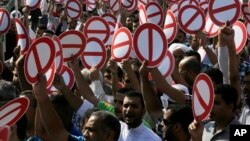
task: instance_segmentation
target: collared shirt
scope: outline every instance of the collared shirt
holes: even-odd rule
[[[248,105],[244,105],[243,107],[239,118],[239,122],[242,124],[250,125],[250,109]]]
[[[210,122],[205,125],[204,128],[203,132],[202,141],[229,141],[230,133],[230,125],[238,125],[241,123],[235,118],[230,122],[231,123],[224,128],[224,129],[214,132],[215,128],[215,122],[213,121]]]
[[[145,126],[144,125],[142,122],[138,127],[129,129],[126,123],[120,121],[121,127],[121,131],[120,136],[118,141],[161,141],[161,138],[157,135],[151,130]]]

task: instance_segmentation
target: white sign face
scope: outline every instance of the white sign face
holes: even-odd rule
[[[164,33],[160,27],[154,24],[150,23],[146,23],[138,27],[134,34],[133,42],[134,44],[134,49],[138,58],[141,62],[145,60],[149,61],[147,62],[148,67],[155,67],[159,65],[164,58],[165,57],[168,46],[166,38]]]
[[[194,83],[193,92],[192,97],[193,95],[192,102],[193,114],[196,120],[198,121],[202,121],[206,119],[212,109],[214,101],[214,91],[213,84],[210,78],[206,74],[202,73],[200,73],[196,78]]]
[[[110,13],[106,13],[101,16],[108,22],[111,22],[116,23],[117,22],[117,18],[112,14]]]
[[[224,1],[220,0],[210,0],[208,9],[209,13],[209,15],[211,19],[216,25],[221,26],[225,24],[227,22],[231,23],[229,24],[231,25],[238,20],[240,13],[240,2],[237,0],[228,0]]]
[[[145,6],[141,4],[139,7],[139,21],[140,25],[145,24],[143,23],[147,23],[147,18]]]
[[[246,43],[247,37],[247,33],[245,25],[241,22],[240,21],[236,21],[233,25],[233,27],[232,27],[234,30],[236,36],[234,36],[235,45],[236,49],[236,52],[237,54],[241,52],[241,51],[244,47]]]
[[[75,30],[68,30],[70,31],[63,32],[59,37],[62,46],[63,52],[64,63],[65,62],[71,61],[74,57],[75,58],[79,57],[82,53],[86,45],[86,39],[84,35],[80,32]]]
[[[0,8],[0,33],[4,34],[5,33],[7,32],[10,26],[10,16],[8,12],[8,11],[3,8]]]
[[[38,7],[41,1],[42,0],[24,0],[24,2],[25,6],[26,6],[30,9],[34,9]]]
[[[87,21],[84,27],[84,33],[87,38],[93,37],[97,38],[103,42],[104,43],[106,43],[108,40],[110,35],[110,31],[109,24],[101,17],[95,16],[91,18],[87,20]]]
[[[63,57],[62,46],[60,40],[57,36],[54,35],[52,38],[53,41],[55,45],[56,50],[55,63],[56,72],[59,73],[61,71],[63,63]]]
[[[76,19],[80,18],[80,17],[82,13],[82,8],[80,2],[77,0],[68,0],[66,4],[65,9],[67,16],[71,18],[72,19],[76,20]]]
[[[45,74],[45,75],[47,82],[47,88],[48,88],[52,85],[56,71],[55,61],[54,63],[53,61],[53,63],[50,68],[49,68]]]
[[[55,47],[54,43],[50,38],[46,37],[42,37],[33,42],[30,48],[27,53],[24,63],[24,70],[27,81],[31,84],[34,84],[38,82],[38,74],[47,72],[51,66],[54,62],[55,54]]]
[[[205,16],[201,9],[196,6],[192,5],[187,5],[183,7],[179,10],[178,19],[179,25],[183,31],[190,34],[194,34],[198,32],[198,31],[202,31],[205,26]]]
[[[175,63],[174,58],[171,52],[169,51],[167,51],[167,53],[165,57],[158,67],[159,70],[164,77],[167,78],[170,76],[171,76],[172,72],[173,72]]]
[[[22,23],[18,18],[14,18],[14,20],[16,27],[17,31],[17,35],[18,41],[17,46],[20,46],[21,52],[21,54],[23,54],[28,50],[30,43],[28,34],[26,29]]]
[[[178,17],[179,10],[178,9],[178,3],[173,3],[169,5],[169,8],[173,13],[176,18]]]
[[[110,22],[108,21],[109,26],[110,30],[110,35],[108,40],[105,44],[105,46],[112,45],[112,41],[116,26],[116,23]],[[120,23],[118,23],[118,25],[117,29],[122,27],[122,24]]]
[[[29,106],[29,99],[26,97],[19,97],[21,98],[16,98],[12,100],[0,108],[0,127],[6,126],[11,126],[15,124],[26,112]]]
[[[96,38],[92,37],[87,39],[87,44],[85,48],[81,57],[81,60],[83,64],[87,69],[91,69],[91,67],[102,68],[105,62],[107,57],[106,53],[106,49],[103,43],[103,42]]]
[[[213,22],[209,16],[207,16],[206,20],[206,24],[204,30],[207,34],[209,37],[214,37],[218,35],[219,34],[220,26],[217,25],[213,23]]]
[[[150,23],[156,24],[160,26],[162,24],[163,20],[163,11],[161,7],[158,3],[154,2],[150,2],[146,5],[145,10],[146,8],[147,21]]]
[[[120,62],[124,59],[127,59],[129,57],[132,47],[132,36],[130,32],[127,28],[123,27],[115,31],[114,37],[112,43],[111,50],[111,54],[114,60],[118,62]]]
[[[166,16],[164,25],[163,30],[166,37],[168,41],[168,43],[170,43],[174,40],[177,33],[177,25],[176,18],[174,16],[173,12],[170,10],[168,10]]]

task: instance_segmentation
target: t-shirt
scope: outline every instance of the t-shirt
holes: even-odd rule
[[[68,137],[68,141],[84,141],[84,140],[83,136],[79,136],[69,135]]]

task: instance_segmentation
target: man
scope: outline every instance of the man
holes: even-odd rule
[[[235,125],[240,124],[238,120],[234,117],[237,103],[237,91],[233,86],[225,84],[221,84],[216,87],[214,91],[215,94],[214,103],[210,116],[211,121],[209,122],[203,127],[202,123],[196,122],[191,123],[189,127],[189,131],[192,137],[192,140],[195,141],[199,140],[206,141],[225,140],[229,140],[230,134],[230,125]]]
[[[246,73],[244,78],[243,85],[244,98],[243,105],[241,112],[241,114],[239,120],[242,124],[245,124],[250,125],[250,108],[249,110],[250,104],[250,71]]]
[[[159,141],[161,140],[159,136],[158,136],[151,130],[144,125],[142,121],[143,116],[145,112],[146,112],[145,107],[143,100],[142,94],[134,91],[133,91],[126,93],[126,94],[123,101],[123,107],[122,111],[124,120],[125,123],[121,122],[121,132],[120,136],[119,141],[125,141],[140,140],[147,141],[145,140],[152,141]]]

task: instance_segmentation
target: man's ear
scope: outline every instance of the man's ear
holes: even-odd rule
[[[115,140],[114,139],[115,134],[113,130],[109,130],[111,131],[106,132],[105,137],[106,139],[104,140],[109,141]]]

